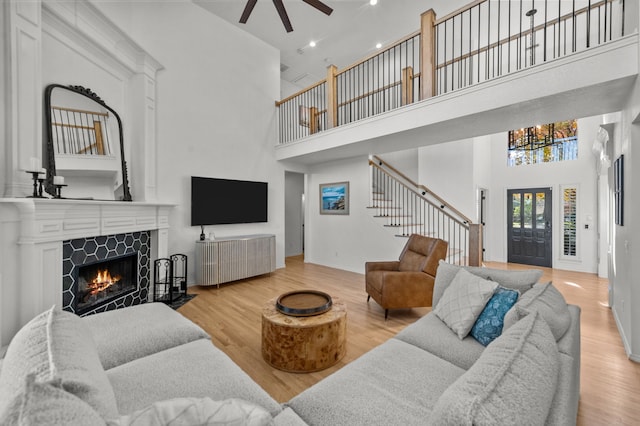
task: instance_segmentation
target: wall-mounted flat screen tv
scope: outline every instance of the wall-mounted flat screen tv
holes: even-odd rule
[[[268,218],[268,182],[234,180],[191,176],[191,226],[227,224],[267,222]]]

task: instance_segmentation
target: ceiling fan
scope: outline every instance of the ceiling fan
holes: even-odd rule
[[[275,6],[285,28],[287,32],[292,32],[293,28],[286,11],[282,0],[272,0]],[[319,0],[301,0],[329,16],[334,10]],[[253,9],[257,2],[257,0],[248,0],[240,19],[240,23],[246,23]]]

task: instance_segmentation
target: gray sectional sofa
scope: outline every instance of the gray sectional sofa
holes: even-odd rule
[[[433,311],[368,353],[283,404],[277,403],[224,353],[213,345],[202,329],[163,304],[150,303],[81,318],[52,308],[35,318],[15,336],[0,367],[0,420],[2,424],[119,425],[173,424],[322,425],[392,425],[535,424],[570,425],[576,422],[579,392],[580,344],[580,308],[566,303],[552,285],[537,283],[542,273],[536,270],[510,272],[484,268],[466,268],[440,263],[434,289]],[[470,335],[460,339],[441,312],[456,289],[473,287],[462,282],[463,270],[466,278],[518,290],[520,298],[504,317],[504,331],[485,347]]]

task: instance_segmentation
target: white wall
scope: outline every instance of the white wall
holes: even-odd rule
[[[419,172],[420,168],[419,159],[419,149],[410,149],[396,152],[381,154],[377,156],[390,164],[410,179],[417,183],[420,183],[420,179]]]
[[[3,63],[0,63],[0,130],[0,152],[4,158],[9,152],[7,146],[7,141],[11,135],[5,122],[6,116],[5,112],[9,105],[7,93],[8,76],[5,74],[9,71]],[[11,167],[5,166],[0,173],[0,197],[4,191],[7,174],[12,172]],[[0,43],[0,61],[7,61],[8,56],[6,42]],[[4,23],[0,29],[0,34],[3,40],[7,40],[9,30]],[[5,9],[4,5],[0,4],[0,22],[5,22]],[[1,275],[0,276],[0,285],[2,284]],[[3,164],[7,164],[6,160]],[[0,326],[2,325],[0,320]]]
[[[473,145],[473,179],[476,185],[479,187],[487,189],[490,185],[492,172],[491,165],[491,138],[490,134],[485,136],[475,137]]]
[[[194,243],[200,233],[199,227],[190,227],[190,176],[196,176],[265,181],[269,183],[269,223],[209,226],[204,232],[214,232],[216,237],[245,234],[272,233],[276,235],[277,267],[284,267],[284,169],[275,161],[273,148],[276,144],[276,112],[272,104],[279,96],[279,52],[274,48],[189,2],[156,2],[108,3],[97,2],[98,6],[166,68],[157,75],[157,142],[158,201],[177,204],[170,217],[169,253],[183,253],[189,256],[189,282],[193,284],[195,267]],[[175,23],[187,23],[178,29]]]
[[[286,80],[281,79],[280,82],[280,98],[277,100],[281,100],[300,91],[302,88]]]
[[[611,266],[609,274],[610,288],[612,295],[612,308],[622,339],[627,354],[636,362],[640,362],[640,296],[640,284],[637,278],[640,276],[639,251],[637,246],[640,240],[640,225],[635,218],[635,213],[640,211],[640,187],[637,183],[639,178],[634,177],[636,168],[640,168],[640,155],[635,154],[640,136],[640,83],[636,82],[635,87],[630,96],[628,105],[622,113],[621,138],[614,140],[612,162],[620,156],[624,154],[624,226],[612,225],[611,252]]]
[[[419,148],[419,183],[429,188],[466,216],[475,221],[476,214],[474,188],[474,170],[473,151],[474,142],[473,138],[451,142]]]
[[[386,260],[397,260],[407,239],[395,237],[392,228],[384,228],[382,220],[374,218],[374,210],[367,209],[369,202],[369,169],[367,157],[356,157],[339,161],[317,165],[310,169],[307,179],[306,197],[307,203],[305,226],[305,261],[360,273],[364,273],[364,265],[365,261]],[[319,184],[348,181],[350,185],[349,215],[319,215]]]

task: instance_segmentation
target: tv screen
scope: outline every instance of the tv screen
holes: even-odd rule
[[[191,176],[191,226],[226,224],[267,222],[268,198],[268,182],[247,181],[199,177]]]

